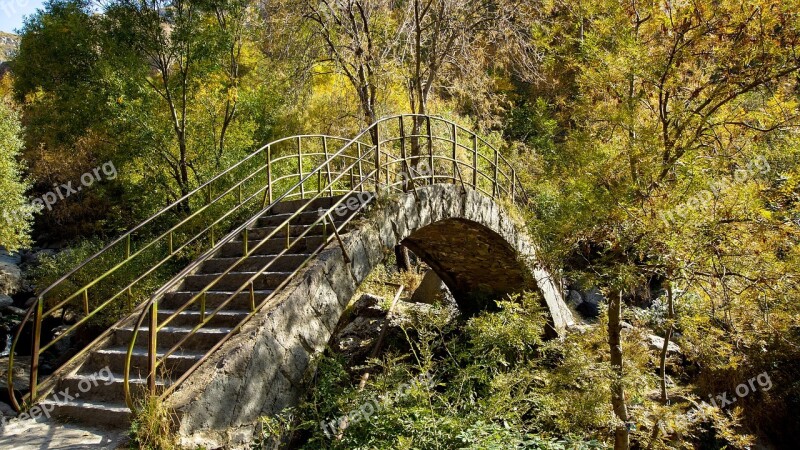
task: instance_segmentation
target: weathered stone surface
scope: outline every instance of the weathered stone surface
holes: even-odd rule
[[[433,270],[429,270],[424,276],[420,284],[414,292],[411,298],[412,302],[431,304],[435,304],[439,303],[446,304],[456,304],[455,300],[445,284]]]
[[[583,299],[579,291],[574,290],[570,290],[568,293],[566,301],[570,306],[575,307],[579,306],[583,301]]]
[[[663,348],[664,342],[664,338],[656,335],[651,334],[647,336],[648,341],[648,345],[650,349],[660,352]],[[681,348],[677,344],[672,341],[671,340],[667,347],[667,354],[681,354]]]
[[[5,262],[0,262],[0,294],[6,295],[10,295],[14,294],[20,290],[22,286],[22,273],[19,267],[14,264],[12,264]]]
[[[7,295],[1,294],[0,295],[0,310],[1,310],[6,307],[13,305],[13,299]]]
[[[561,295],[561,289],[545,269],[536,265],[536,248],[517,227],[504,208],[482,194],[451,185],[439,185],[418,188],[417,193],[379,198],[374,208],[342,236],[349,262],[336,241],[314,259],[256,315],[202,365],[168,400],[180,415],[179,431],[185,444],[215,446],[244,442],[254,429],[260,415],[277,413],[295,403],[314,367],[314,358],[323,351],[343,310],[364,278],[401,242],[429,265],[452,293],[462,312],[478,311],[503,295],[529,289],[539,289],[546,303],[554,330],[562,330],[575,322]]]

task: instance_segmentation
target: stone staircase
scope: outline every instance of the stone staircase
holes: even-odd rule
[[[116,427],[128,427],[131,419],[131,410],[126,406],[123,387],[125,359],[139,313],[135,313],[111,332],[111,336],[91,350],[81,363],[58,374],[51,393],[39,405],[57,419]],[[287,245],[285,221],[309,200],[300,200],[278,203],[248,231],[250,249],[283,223],[279,232],[223,278],[206,294],[206,314],[215,310],[261,268],[271,260],[278,260],[254,282],[256,305],[277,288],[308,259],[311,253],[327,240],[332,231],[330,226],[312,225],[320,216],[318,209],[331,207],[341,196],[315,199],[306,209],[291,221],[289,230],[293,238],[312,228],[309,234],[292,246],[286,254],[277,256]],[[167,387],[184,374],[251,312],[250,291],[241,292],[165,361],[156,381],[158,387]],[[243,256],[244,245],[241,238],[219,246],[213,257],[203,262],[193,274],[186,276],[176,290],[165,295],[158,308],[159,322],[163,321]],[[202,320],[198,301],[192,306],[178,314],[169,324],[158,332],[157,345],[160,356],[187,335]],[[131,362],[130,380],[132,392],[146,388],[149,330],[145,327],[138,333]],[[339,216],[331,214],[340,225],[352,212]],[[149,324],[149,315],[143,323]]]

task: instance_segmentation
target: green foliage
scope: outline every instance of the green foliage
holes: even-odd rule
[[[35,206],[28,203],[25,194],[30,185],[23,180],[23,167],[17,159],[23,144],[20,137],[22,131],[16,112],[4,101],[0,99],[0,220],[2,224],[0,228],[0,244],[8,249],[13,251],[30,243],[29,236],[32,214],[37,211]]]
[[[431,316],[414,317],[406,338],[412,349],[412,356],[390,353],[377,362],[380,369],[363,391],[358,391],[336,355],[320,358],[314,385],[304,402],[293,411],[294,421],[279,420],[283,425],[261,437],[274,443],[293,435],[303,441],[301,448],[386,448],[475,449],[508,448],[552,449],[567,448],[603,448],[605,415],[609,407],[603,388],[604,372],[596,370],[600,362],[588,353],[592,345],[583,346],[580,339],[572,338],[565,344],[544,342],[541,338],[546,323],[537,295],[527,294],[499,302],[500,311],[476,316],[463,325],[443,325],[447,312],[434,310]],[[328,427],[330,437],[320,427],[320,421],[328,423],[377,403],[383,405],[365,419],[351,420],[344,430]],[[397,395],[402,386],[410,386],[404,395]]]

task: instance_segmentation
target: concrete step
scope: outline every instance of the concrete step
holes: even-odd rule
[[[270,263],[269,270],[278,271],[293,271],[311,255],[305,254],[286,254],[276,258],[274,255],[255,255],[248,258],[237,264],[234,271],[239,271],[250,272],[260,270]],[[201,267],[199,273],[203,274],[216,273],[222,273],[240,260],[240,257],[230,257],[226,258],[213,258],[205,262]]]
[[[319,235],[317,236],[306,236],[306,237],[292,240],[292,246],[287,254],[300,254],[312,252],[328,238]],[[287,242],[286,238],[274,238],[267,241],[252,253],[254,255],[273,255],[279,253],[285,249]],[[243,254],[243,244],[241,240],[237,240],[228,243],[223,246],[218,256],[223,258],[232,257],[241,257]],[[256,247],[251,245],[248,249],[252,250]]]
[[[104,426],[120,428],[129,428],[132,417],[130,409],[122,402],[113,402],[115,403],[83,401],[78,400],[62,403],[54,402],[47,400],[39,404],[48,409],[52,408],[51,416],[64,421],[75,421],[96,426]]]
[[[203,353],[220,341],[223,337],[229,333],[230,328],[210,327],[205,327],[198,330],[182,344],[182,349],[196,353]],[[173,327],[169,326],[162,329],[157,336],[157,346],[160,352],[170,349],[184,338],[194,328],[189,326],[177,327]],[[114,341],[116,346],[120,346],[126,349],[133,337],[133,327],[118,328],[114,330]],[[149,328],[141,327],[136,336],[136,348],[146,349],[149,342]]]
[[[294,213],[272,214],[264,215],[266,216],[259,218],[256,224],[256,228],[271,227],[277,226],[283,224],[287,220],[291,218],[290,224],[295,225],[310,225],[317,221],[320,217],[319,210],[310,210],[308,211],[304,211],[296,215]],[[348,216],[342,216],[341,221],[345,220]],[[338,216],[333,213],[334,218]]]
[[[93,353],[82,368],[83,372],[98,372],[107,367],[114,372],[123,372],[127,353],[127,346],[118,346],[101,349]],[[202,357],[204,353],[188,350],[181,350],[169,356],[160,366],[158,376],[167,376],[174,379],[180,376]],[[148,363],[148,353],[146,347],[135,347],[131,359],[131,373],[139,373],[136,371],[147,371]],[[160,359],[163,355],[163,351],[159,350],[157,354]]]
[[[105,402],[114,403],[124,399],[124,375],[120,372],[109,377],[96,374],[77,374],[62,379],[59,384],[58,392],[65,392],[72,396],[79,395],[79,399],[95,403]],[[144,392],[147,388],[147,380],[144,374],[137,374],[131,373],[130,381],[132,393]],[[171,381],[157,378],[156,385],[159,391],[163,390]],[[61,401],[65,399],[63,395],[56,394]]]
[[[277,225],[281,223],[292,214],[297,211],[309,200],[295,200],[281,203],[274,206],[268,215],[259,220],[259,226],[268,225]],[[335,221],[341,221],[346,219],[352,215],[361,203],[369,202],[375,194],[368,192],[350,194],[349,198],[340,203],[331,213]],[[314,221],[309,218],[301,218],[299,217],[307,214],[316,216],[318,218],[320,209],[326,210],[339,201],[343,196],[336,196],[334,197],[316,199],[299,214],[297,224],[310,223]],[[270,218],[281,216],[283,220],[275,219]]]
[[[196,295],[196,291],[178,291],[174,292],[166,293],[160,303],[161,308],[174,309],[179,308]],[[228,300],[233,294],[235,290],[227,291],[213,290],[205,293],[206,297],[206,310],[211,311],[220,306],[223,302]],[[236,295],[224,308],[234,310],[249,310],[251,301],[249,290],[246,290]],[[272,293],[272,290],[255,290],[256,304]],[[199,299],[189,308],[193,310],[199,310]]]
[[[240,323],[242,319],[249,314],[249,310],[239,310],[225,309],[221,310],[212,317],[209,315],[215,309],[210,309],[206,307],[205,317],[208,321],[205,326],[209,327],[228,328],[232,328]],[[199,324],[203,320],[199,310],[187,310],[182,311],[166,325],[173,327],[193,327]],[[175,313],[176,310],[164,309],[158,311],[159,324],[163,324],[163,321],[167,319]]]
[[[246,290],[249,289],[249,281],[257,272],[231,272],[225,275],[219,274],[199,274],[187,276],[183,283],[181,290],[188,291],[199,291],[210,285],[213,290],[228,290],[235,291],[244,286]],[[292,272],[267,272],[256,276],[252,282],[255,290],[271,290],[277,288]]]
[[[260,241],[274,232],[271,238],[286,238],[287,232],[287,228],[284,224],[283,226],[272,226],[248,229],[248,241],[253,245],[258,244]],[[290,237],[296,237],[308,231],[307,236],[315,236],[319,235],[326,236],[332,232],[332,225],[320,223],[313,225],[290,225]],[[341,221],[337,224],[341,225]],[[241,237],[238,241],[242,241]]]
[[[289,213],[293,213],[308,203],[310,203],[305,207],[304,211],[314,211],[323,208],[328,208],[342,197],[340,195],[335,197],[323,197],[312,200],[306,199],[300,199],[281,202],[273,206],[270,211],[270,215],[276,215]]]

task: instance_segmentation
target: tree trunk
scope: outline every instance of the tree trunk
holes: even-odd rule
[[[609,300],[608,319],[608,328],[611,366],[614,378],[611,387],[611,401],[614,412],[620,424],[616,425],[614,450],[628,450],[630,442],[628,425],[629,421],[628,412],[625,397],[623,378],[623,355],[620,338],[621,328],[622,292],[617,295],[611,295]]]
[[[394,249],[396,258],[396,264],[399,271],[404,272],[410,270],[411,266],[411,263],[408,249],[401,245],[396,245]]]
[[[667,299],[668,303],[667,308],[668,327],[664,339],[664,343],[660,355],[661,396],[661,400],[663,404],[667,405],[669,401],[666,384],[666,358],[669,344],[674,328],[674,308],[672,287],[669,279],[667,282]]]

